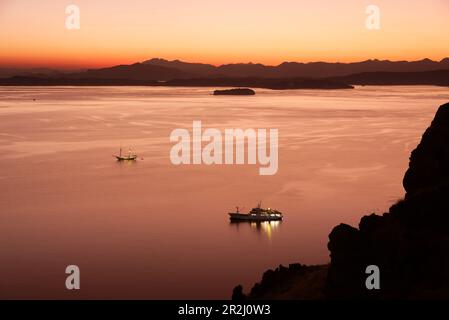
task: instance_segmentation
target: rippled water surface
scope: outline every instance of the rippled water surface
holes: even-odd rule
[[[229,298],[233,287],[241,282],[247,290],[269,268],[294,262],[313,264],[328,262],[327,237],[333,226],[342,222],[356,226],[361,216],[372,212],[381,213],[403,195],[402,180],[410,152],[416,145],[439,105],[449,101],[449,89],[434,87],[358,87],[353,90],[325,91],[280,91],[258,90],[256,96],[211,96],[212,88],[78,87],[0,87],[0,298]],[[169,133],[176,128],[187,128],[190,132],[194,120],[201,120],[203,128],[252,128],[279,129],[279,170],[275,176],[259,176],[258,165],[171,165]],[[229,224],[227,213],[237,206],[249,211],[261,199],[263,206],[276,208],[285,214],[283,223],[247,224]],[[81,268],[81,290],[76,292],[65,290],[65,267],[72,263]],[[137,163],[117,163],[112,156],[121,147],[132,146],[139,157]]]

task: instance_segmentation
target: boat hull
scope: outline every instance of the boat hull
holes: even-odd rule
[[[233,213],[229,213],[230,219],[233,221],[259,221],[257,222],[264,221],[279,221],[283,219],[282,215],[263,215],[251,214]]]
[[[137,158],[137,156],[123,157],[119,156],[115,156],[118,161],[135,161]]]

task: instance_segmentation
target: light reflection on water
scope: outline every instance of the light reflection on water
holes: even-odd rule
[[[281,228],[282,221],[271,221],[255,222],[239,221],[235,221],[237,222],[232,221],[231,223],[230,221],[230,226],[234,228],[238,233],[242,227],[249,227],[251,230],[259,235],[261,235],[265,236],[269,239],[271,239],[275,234],[275,233],[279,232],[280,226]]]

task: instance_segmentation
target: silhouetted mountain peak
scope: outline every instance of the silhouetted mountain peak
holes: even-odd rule
[[[168,60],[160,58],[155,58],[142,62],[142,63],[146,65],[163,66],[161,67],[175,68],[183,72],[191,74],[194,77],[210,76],[216,74],[216,67],[212,65],[208,64],[198,63],[191,63],[182,61],[178,59],[174,60]]]
[[[152,58],[152,59],[144,61],[143,63],[152,63],[165,62],[169,62],[168,60],[161,58]],[[177,61],[179,60],[174,60]]]

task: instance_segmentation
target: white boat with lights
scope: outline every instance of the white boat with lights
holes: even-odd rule
[[[276,210],[269,208],[264,210],[261,206],[260,202],[257,207],[252,209],[249,213],[246,214],[239,211],[239,207],[237,207],[235,212],[228,213],[230,217],[231,221],[249,221],[253,222],[272,221],[279,221],[283,219],[283,214]]]

